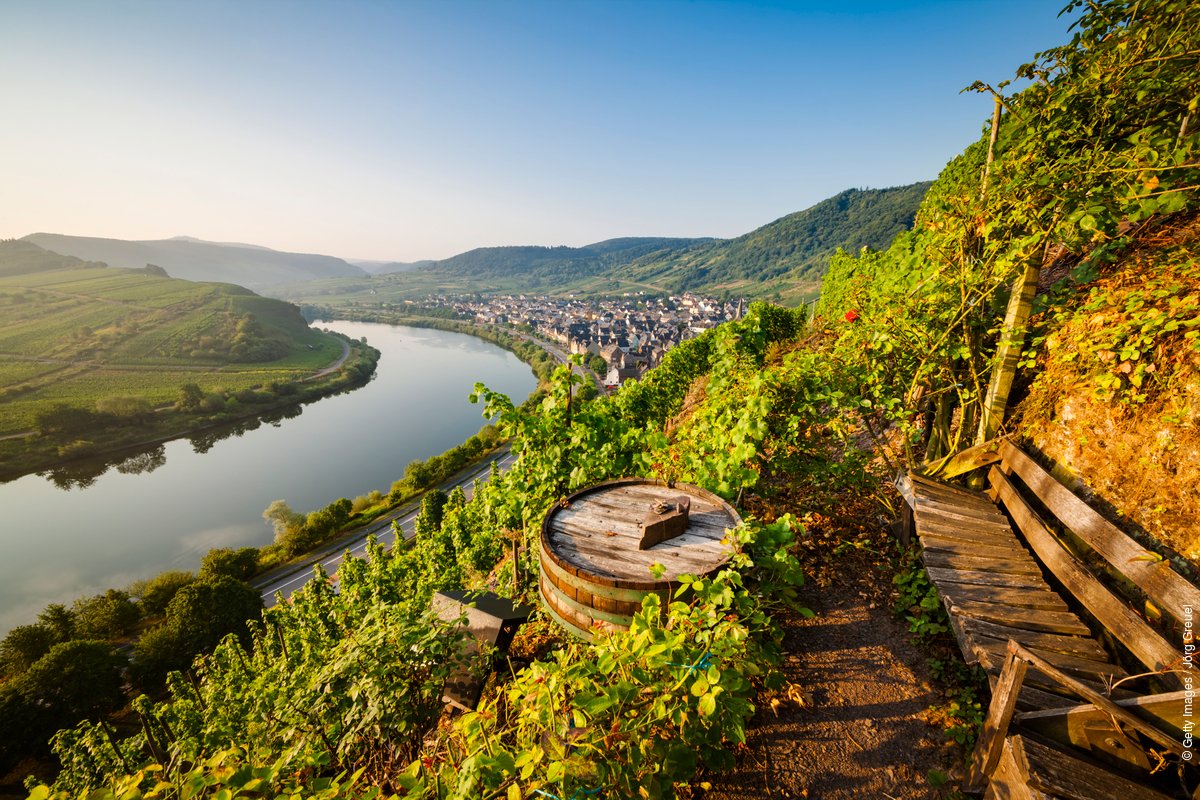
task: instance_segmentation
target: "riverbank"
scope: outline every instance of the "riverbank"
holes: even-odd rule
[[[547,382],[557,365],[565,362],[565,358],[538,343],[533,337],[525,337],[495,326],[480,326],[469,320],[406,314],[402,312],[383,309],[354,309],[327,307],[317,307],[318,316],[314,319],[336,319],[434,329],[470,335],[496,345],[514,354],[531,368],[541,384]]]
[[[192,407],[184,406],[182,391],[180,402],[139,415],[102,417],[89,411],[91,420],[108,422],[106,426],[87,427],[65,424],[59,429],[26,432],[0,439],[0,482],[10,481],[35,472],[63,470],[67,473],[89,463],[98,466],[122,462],[145,449],[280,412],[364,385],[374,375],[380,355],[379,350],[339,335],[343,342],[343,351],[334,364],[299,380],[270,382],[241,388],[200,393]]]

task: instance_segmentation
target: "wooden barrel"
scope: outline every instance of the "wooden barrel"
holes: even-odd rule
[[[657,593],[667,605],[682,574],[702,576],[715,571],[728,560],[732,548],[724,541],[726,531],[742,524],[737,512],[719,496],[695,486],[638,479],[623,479],[603,483],[578,491],[550,509],[543,522],[540,541],[540,590],[544,606],[561,625],[576,635],[590,641],[594,629],[628,629],[646,594]],[[641,550],[641,544],[647,528],[655,528],[664,508],[682,507],[686,526],[679,534]],[[666,570],[656,579],[650,568],[657,563]]]

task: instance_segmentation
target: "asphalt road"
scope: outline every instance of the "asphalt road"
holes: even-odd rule
[[[509,333],[525,339],[541,347],[560,363],[567,364],[570,358],[569,354],[560,347],[541,338],[510,328],[503,328]],[[585,379],[592,381],[598,391],[603,394],[604,388],[600,377],[586,365],[573,365],[573,371]]]
[[[260,577],[251,583],[261,591],[265,608],[276,604],[276,596],[279,592],[286,599],[313,578],[313,566],[318,562],[322,563],[327,574],[333,575],[348,551],[357,556],[365,555],[367,537],[372,534],[386,547],[391,547],[396,539],[392,524],[393,520],[397,520],[407,541],[414,535],[414,522],[420,508],[420,498],[411,503],[376,520],[349,540],[321,549],[306,559],[303,564],[290,567],[283,572]],[[500,471],[506,471],[516,460],[506,446],[464,474],[439,487],[448,493],[460,485],[471,498],[475,481],[489,475],[491,461],[499,461]],[[546,341],[515,330],[510,331],[543,347],[560,363],[566,363],[570,356],[560,348]],[[572,368],[586,378],[590,378],[600,391],[604,391],[599,378],[588,367],[576,365]],[[346,353],[350,350],[344,342]]]
[[[277,603],[277,592],[288,598],[313,578],[313,566],[320,561],[327,574],[333,575],[348,551],[359,557],[365,555],[367,536],[374,534],[379,542],[386,547],[391,547],[396,540],[392,522],[397,521],[407,541],[414,536],[414,522],[419,512],[421,499],[419,498],[398,510],[392,512],[366,526],[351,539],[326,548],[312,555],[301,565],[291,567],[286,573],[262,577],[253,582],[262,594],[264,606],[269,608]],[[440,487],[446,493],[461,486],[469,499],[472,495],[475,481],[484,479],[489,475],[491,462],[497,462],[501,471],[509,470],[516,459],[506,447]]]

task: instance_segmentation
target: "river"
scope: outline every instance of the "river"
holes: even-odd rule
[[[411,461],[427,459],[465,440],[482,426],[481,408],[467,399],[477,380],[520,401],[536,386],[532,371],[511,353],[475,337],[443,331],[337,320],[315,324],[367,341],[382,352],[376,375],[365,387],[307,404],[294,416],[240,426],[207,436],[172,441],[106,468],[104,464],[71,472],[86,477],[29,475],[0,486],[0,634],[33,620],[46,603],[65,602],[173,569],[196,569],[203,554],[213,547],[265,546],[273,535],[260,514],[273,500],[283,498],[297,511],[311,511],[341,497],[352,497],[377,489],[386,492]]]

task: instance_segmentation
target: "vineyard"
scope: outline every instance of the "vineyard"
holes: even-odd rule
[[[1109,437],[1130,447],[1116,468],[1135,470],[1143,495],[1159,503],[1145,544],[1148,558],[1196,561],[1195,500],[1177,487],[1194,487],[1200,400],[1196,257],[1200,183],[1200,6],[1175,0],[1134,3],[1080,3],[1072,42],[1041,54],[1017,71],[1027,88],[1007,96],[1008,84],[972,86],[996,99],[995,122],[933,183],[911,230],[886,249],[833,257],[815,317],[758,303],[745,316],[671,349],[660,366],[612,396],[580,402],[579,380],[563,367],[554,374],[538,407],[521,407],[480,385],[474,396],[520,456],[512,470],[483,484],[468,502],[461,492],[423,506],[412,545],[346,561],[334,580],[317,580],[169,680],[164,696],[133,701],[134,722],[117,731],[100,714],[55,736],[52,747],[63,768],[56,781],[31,787],[31,797],[280,797],[552,798],[704,796],[713,774],[735,765],[754,714],[783,682],[781,617],[802,614],[800,553],[867,548],[894,577],[900,615],[923,641],[949,638],[939,599],[912,555],[884,549],[880,529],[897,507],[888,483],[897,468],[932,462],[1000,432],[1047,442],[1051,458],[1078,451],[1080,437]],[[649,596],[629,631],[598,634],[589,645],[571,640],[543,617],[526,626],[475,712],[443,714],[440,687],[460,665],[456,632],[427,611],[434,590],[479,587],[537,606],[537,531],[546,511],[579,487],[624,475],[694,483],[755,514],[727,537],[735,556],[718,574],[688,577],[668,604]],[[961,661],[936,668],[962,681],[946,703],[930,711],[956,743],[971,744],[982,716],[980,696]],[[814,519],[855,503],[870,506],[871,541],[845,534],[817,544],[788,511],[803,508]],[[1120,437],[1125,429],[1138,431],[1140,450]],[[1078,461],[1094,485],[1100,465]]]
[[[362,357],[373,363],[372,350],[357,348],[343,373],[318,383],[307,382],[313,373],[334,363],[343,355],[343,340],[308,327],[295,306],[255,295],[240,287],[175,280],[152,271],[111,269],[49,254],[25,242],[0,242],[6,269],[0,287],[0,474],[16,474],[73,456],[91,455],[121,446],[170,438],[170,434],[297,400],[359,378],[357,370]],[[192,408],[178,407],[185,386],[199,394]],[[125,416],[100,412],[103,408],[126,408]],[[152,418],[138,409],[160,410]],[[36,430],[41,436],[22,436]]]

